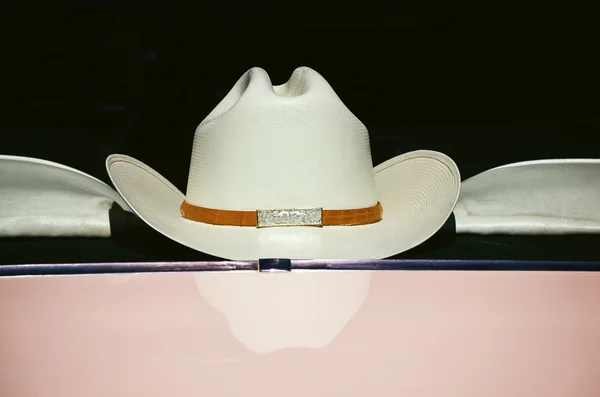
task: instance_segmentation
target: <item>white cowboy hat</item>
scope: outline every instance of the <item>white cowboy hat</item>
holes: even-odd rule
[[[286,84],[273,86],[267,73],[262,68],[252,68],[243,75],[225,97],[197,128],[194,139],[186,196],[150,167],[131,157],[118,154],[108,156],[106,166],[113,184],[137,215],[155,230],[184,245],[215,256],[232,259],[256,259],[268,257],[340,259],[383,258],[395,255],[421,244],[439,230],[453,211],[460,189],[460,173],[455,163],[447,155],[433,151],[419,150],[395,157],[373,168],[367,129],[347,108],[322,76],[307,66],[296,69]],[[171,154],[164,153],[166,163]]]
[[[457,233],[489,234],[538,235],[555,235],[600,233],[600,159],[547,159],[508,164],[488,170],[472,177],[463,182],[459,199],[454,212]]]
[[[105,183],[83,172],[61,164],[36,158],[7,155],[0,155],[0,237],[54,237],[58,236],[85,237],[111,237],[111,231],[109,217],[109,210],[115,202],[127,211],[131,211],[127,204],[118,193]]]

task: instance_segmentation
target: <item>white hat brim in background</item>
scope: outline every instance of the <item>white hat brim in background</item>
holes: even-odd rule
[[[40,237],[70,236],[75,237],[107,237],[111,235],[109,215],[108,211],[115,202],[127,211],[132,211],[121,196],[112,188],[100,180],[78,170],[61,164],[36,158],[7,155],[0,155],[0,237],[17,237],[21,236]]]
[[[141,162],[129,156],[116,154],[108,157],[106,163],[108,173],[115,187],[136,214],[150,226],[167,237],[193,249],[222,258],[237,260],[248,260],[272,257],[299,259],[376,259],[389,257],[408,250],[424,242],[439,230],[450,216],[458,198],[461,183],[459,170],[454,161],[444,154],[432,151],[419,150],[397,156],[374,168],[375,181],[383,211],[383,220],[373,224],[357,226],[292,227],[261,228],[212,225],[187,220],[181,217],[180,206],[186,196],[157,172]]]
[[[600,233],[600,159],[551,159],[530,161],[508,164],[485,171],[468,179],[462,183],[461,193],[454,212],[457,233],[532,235],[555,235]]]

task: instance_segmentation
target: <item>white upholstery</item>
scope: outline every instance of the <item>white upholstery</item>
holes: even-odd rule
[[[454,211],[457,233],[496,234],[550,235],[600,233],[600,160],[592,159],[552,159],[509,164],[486,171],[463,182],[459,199]]]
[[[129,207],[119,194],[103,182],[78,170],[56,163],[39,159],[17,156],[0,155],[0,237],[30,236],[35,237],[68,236],[109,237],[111,233],[108,212],[115,201],[125,210],[130,211]]]

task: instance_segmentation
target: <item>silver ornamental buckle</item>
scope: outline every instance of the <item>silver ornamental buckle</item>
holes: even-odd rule
[[[306,209],[288,209],[266,210],[257,210],[257,228],[289,226],[311,226],[322,227],[322,208],[308,208]]]

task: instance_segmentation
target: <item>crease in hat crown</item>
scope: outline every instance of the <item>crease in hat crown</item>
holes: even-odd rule
[[[304,208],[349,209],[372,207],[378,202],[367,128],[352,114],[325,79],[309,66],[295,69],[288,81],[280,85],[273,85],[266,71],[260,68],[252,68],[245,73],[222,100],[197,127],[194,139],[185,201],[194,206],[225,210],[250,211],[264,209]]]

